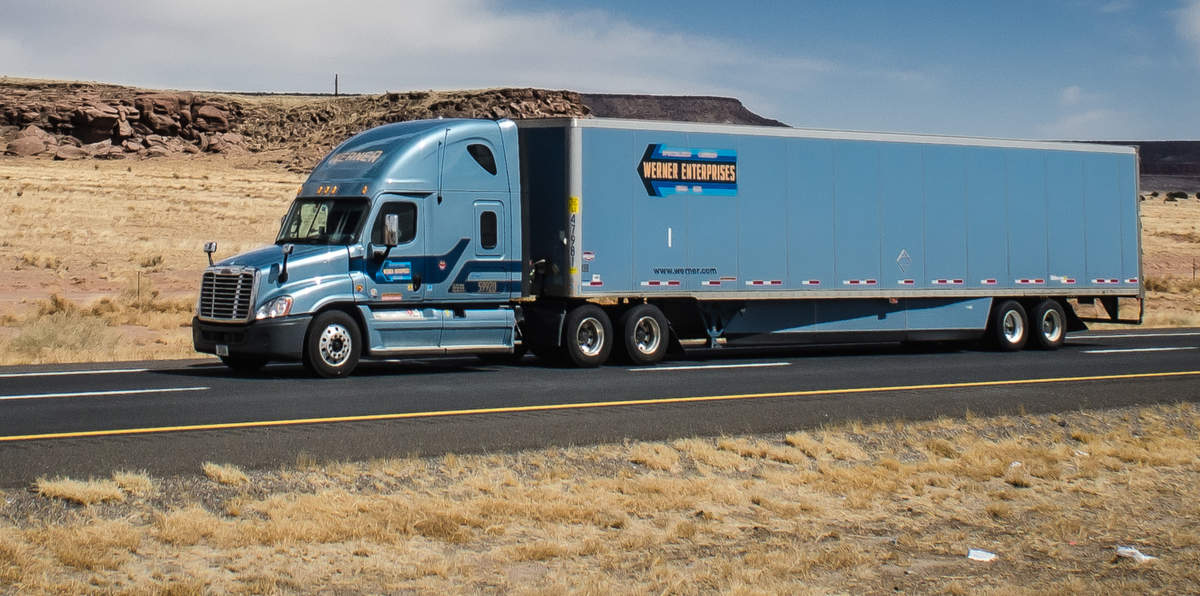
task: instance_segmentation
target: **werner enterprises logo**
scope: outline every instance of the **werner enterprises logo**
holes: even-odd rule
[[[737,194],[737,152],[729,149],[705,149],[674,147],[658,144],[649,144],[637,168],[640,177],[649,195],[659,197],[677,194],[694,194],[716,196],[733,196]]]
[[[371,151],[363,151],[345,152],[334,155],[329,161],[330,165],[346,162],[360,162],[370,164],[375,163],[382,155],[384,151],[378,150]]]

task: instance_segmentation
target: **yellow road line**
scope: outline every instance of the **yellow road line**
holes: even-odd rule
[[[644,399],[486,408],[298,419],[118,429],[6,436],[0,436],[0,442],[8,442],[47,439],[98,437],[190,431],[219,430],[329,423],[379,421],[481,414],[516,413],[625,406],[659,405],[716,401],[909,391],[1040,384],[1194,376],[1200,375],[1200,370],[1185,371],[1006,380],[894,386],[805,390],[780,392]]]

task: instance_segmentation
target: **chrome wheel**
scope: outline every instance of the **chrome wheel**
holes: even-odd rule
[[[1041,333],[1046,342],[1053,344],[1058,343],[1061,339],[1064,328],[1062,315],[1057,309],[1046,309],[1042,315],[1041,326]]]
[[[352,351],[352,338],[350,332],[346,327],[336,323],[326,326],[319,337],[319,355],[322,361],[329,366],[335,368],[343,366],[349,359]]]
[[[605,344],[605,334],[604,327],[597,318],[589,316],[581,321],[578,326],[576,336],[576,342],[579,349],[582,354],[588,357],[595,357],[600,353]]]
[[[657,352],[662,340],[662,335],[661,328],[657,320],[651,316],[647,315],[641,317],[635,322],[634,331],[634,345],[638,352],[645,355],[650,355]]]
[[[1005,338],[1010,344],[1016,344],[1020,343],[1024,335],[1024,322],[1020,313],[1014,310],[1005,311],[1002,321],[1002,331]]]

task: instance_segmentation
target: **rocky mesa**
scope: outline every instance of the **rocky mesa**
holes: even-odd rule
[[[364,95],[322,95],[223,93],[154,90],[92,82],[51,81],[0,77],[0,153],[16,156],[40,156],[58,159],[94,159],[149,158],[203,153],[252,156],[254,161],[273,163],[297,172],[307,171],[336,144],[357,132],[385,123],[425,118],[450,117],[494,118],[603,117],[782,126],[786,124],[751,112],[737,99],[723,97],[577,93],[573,91],[524,88],[446,91],[411,91]],[[1144,189],[1200,192],[1200,141],[1107,141],[1140,147],[1141,182]]]
[[[414,91],[350,96],[211,93],[151,90],[98,83],[48,81],[0,78],[0,142],[5,154],[19,156],[51,156],[55,159],[113,159],[207,153],[230,154],[274,152],[274,160],[297,170],[307,169],[336,143],[361,130],[389,122],[438,117],[510,118],[515,119],[588,116],[652,118],[747,124],[783,125],[750,112],[735,98],[580,94],[572,91],[519,88],[455,91]]]

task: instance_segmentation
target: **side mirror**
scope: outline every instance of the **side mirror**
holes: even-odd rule
[[[217,243],[214,241],[209,241],[204,244],[204,251],[208,257],[209,265],[212,266],[213,264],[212,254],[216,251],[217,247]]]
[[[281,271],[278,276],[279,283],[285,283],[288,279],[287,265],[288,257],[294,252],[294,244],[290,243],[286,243],[281,248],[283,257]]]
[[[385,216],[383,233],[385,246],[389,247],[393,247],[399,244],[400,231],[399,228],[399,218],[398,214],[387,214]]]

